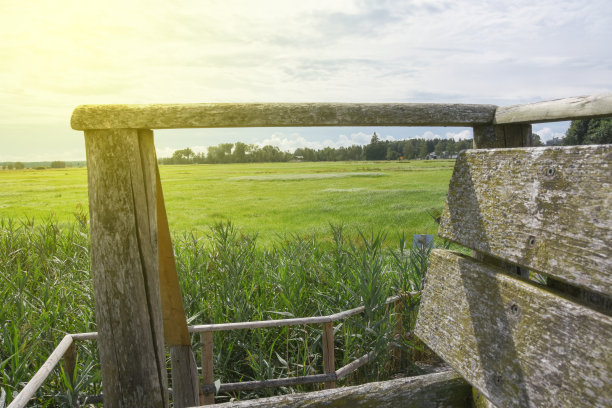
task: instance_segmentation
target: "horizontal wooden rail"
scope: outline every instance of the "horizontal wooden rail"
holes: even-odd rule
[[[247,322],[199,325],[189,326],[189,333],[215,331],[224,331],[263,328],[289,326],[325,323],[341,320],[360,313],[365,310],[364,305],[356,308],[325,316],[283,319]],[[403,295],[392,296],[386,299],[385,304],[390,304],[403,297],[415,296],[420,292],[410,292]]]
[[[78,130],[123,128],[140,129],[202,128],[265,127],[343,126],[470,126],[491,123],[496,109],[495,105],[462,104],[402,103],[208,103],[204,104],[108,105],[83,105],[75,108],[71,120],[72,129]]]
[[[496,110],[495,115],[494,123],[499,125],[504,124],[535,123],[582,119],[612,116],[612,93],[606,93],[604,94],[574,97],[519,105],[500,107]]]
[[[23,389],[11,403],[7,408],[18,408],[25,407],[28,402],[42,385],[52,371],[62,358],[66,352],[73,343],[73,335],[67,334],[58,345],[45,362]]]

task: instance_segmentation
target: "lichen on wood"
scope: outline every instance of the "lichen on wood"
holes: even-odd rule
[[[349,126],[468,126],[491,123],[496,109],[495,105],[412,103],[204,103],[200,104],[107,105],[83,105],[75,108],[71,120],[72,128],[76,130],[122,128],[166,129],[171,128],[217,128],[240,127]]]
[[[409,408],[452,407],[463,408],[468,407],[471,399],[471,388],[468,383],[451,370],[445,372],[398,379],[389,381],[369,383],[357,386],[345,387],[307,393],[292,394],[274,397],[219,404],[214,405],[219,408],[234,407],[258,407],[262,408],[285,407],[305,408],[310,407],[347,408],[393,408],[398,407]]]
[[[609,295],[612,287],[612,174],[612,145],[543,148],[489,149],[465,151],[457,158],[439,231],[440,236],[475,250],[557,278],[574,285]]]
[[[612,406],[612,317],[599,313],[546,290],[505,274],[503,270],[451,251],[434,250],[431,254],[427,278],[416,326],[416,334],[435,352],[498,407],[599,407]]]

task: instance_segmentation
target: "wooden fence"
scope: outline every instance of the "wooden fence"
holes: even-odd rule
[[[470,126],[474,133],[474,149],[532,146],[532,123],[612,116],[612,92],[600,95],[578,97],[506,107],[466,104],[444,104],[278,103],[123,105],[86,105],[75,108],[71,121],[73,129],[84,130],[88,165],[92,269],[97,322],[99,333],[98,344],[107,406],[168,406],[164,344],[169,346],[172,358],[172,373],[174,388],[174,400],[181,407],[197,402],[198,380],[187,334],[187,328],[175,269],[156,160],[152,129],[210,127],[341,126]],[[324,345],[328,362],[320,380],[331,385],[344,371],[334,370],[329,361],[330,348]],[[202,334],[207,354],[210,347],[210,326]],[[587,289],[579,288],[585,298],[598,297]],[[73,336],[61,342],[62,348],[70,349]],[[331,321],[320,321],[328,334]],[[496,257],[495,253],[483,251],[481,257]],[[527,268],[518,266],[518,271],[526,277]],[[204,372],[211,372],[208,359]],[[205,376],[205,384],[212,379]]]
[[[325,389],[335,388],[336,381],[343,379],[370,361],[374,356],[373,351],[358,358],[339,369],[335,369],[334,348],[334,332],[333,323],[365,312],[365,306],[355,308],[324,316],[216,324],[208,324],[188,326],[189,333],[200,333],[202,351],[201,358],[201,368],[203,384],[200,390],[200,403],[204,405],[214,403],[214,394],[220,392],[241,391],[318,383],[325,383]],[[213,332],[290,326],[311,325],[322,324],[322,340],[323,374],[287,378],[231,383],[222,383],[217,390],[214,383],[213,352]],[[25,406],[63,358],[64,369],[68,378],[73,378],[76,367],[77,356],[76,341],[98,340],[98,332],[66,334],[42,366],[7,408],[21,408]],[[401,309],[403,299],[416,296],[420,292],[409,292],[387,298],[384,304],[393,306],[394,313]],[[81,400],[83,404],[102,402],[102,395],[84,396]]]

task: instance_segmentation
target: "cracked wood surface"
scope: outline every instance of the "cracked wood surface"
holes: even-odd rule
[[[605,93],[603,94],[574,97],[560,99],[512,106],[500,107],[496,110],[494,124],[500,124],[523,123],[534,123],[594,118],[612,116],[612,93]]]
[[[91,244],[91,266],[93,278],[96,319],[98,327],[98,343],[104,387],[104,407],[132,407],[137,406],[168,407],[167,381],[158,270],[155,185],[155,160],[152,131],[121,129],[116,130],[89,130],[85,131],[89,192]]]
[[[612,282],[612,145],[544,148],[486,149],[465,151],[457,158],[439,231],[439,236],[491,256],[509,261],[523,267],[552,276],[573,285],[609,295]],[[604,296],[602,302],[609,302],[608,298]],[[601,305],[606,310],[610,305]]]
[[[484,264],[467,256],[450,251],[434,250],[431,255],[427,278],[416,326],[416,334],[435,352],[498,407],[595,407],[612,406],[612,318],[504,273],[502,269]]]

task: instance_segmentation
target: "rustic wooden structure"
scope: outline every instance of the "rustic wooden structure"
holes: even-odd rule
[[[612,93],[597,95],[500,108],[490,105],[440,104],[258,104],[108,105],[77,107],[72,115],[72,128],[85,131],[88,165],[94,286],[105,406],[168,406],[168,397],[164,358],[164,341],[171,349],[175,406],[192,405],[198,388],[202,389],[201,402],[211,402],[212,364],[203,361],[204,387],[198,387],[178,288],[157,169],[152,129],[207,127],[336,126],[468,126],[474,129],[474,151],[463,153],[457,162],[439,235],[472,249],[474,257],[434,250],[416,333],[486,398],[498,406],[612,406],[612,333],[610,291],[612,224],[612,152],[611,147],[531,148],[531,123],[612,116]],[[360,406],[466,406],[473,398],[467,383],[452,373],[439,376],[337,389],[257,401],[260,406],[315,406],[323,401]],[[68,370],[72,369],[73,340],[91,338],[94,334],[68,335],[10,407],[22,407],[65,352]],[[247,323],[194,326],[188,330],[202,332],[203,356],[212,355],[211,331],[248,327]],[[365,357],[335,371],[332,357],[327,358],[323,373],[317,379],[332,387],[333,382],[369,358]],[[324,324],[324,350],[333,353],[328,317],[313,318]],[[538,285],[529,279],[530,271],[547,276],[550,286]],[[277,323],[253,322],[264,328]]]

